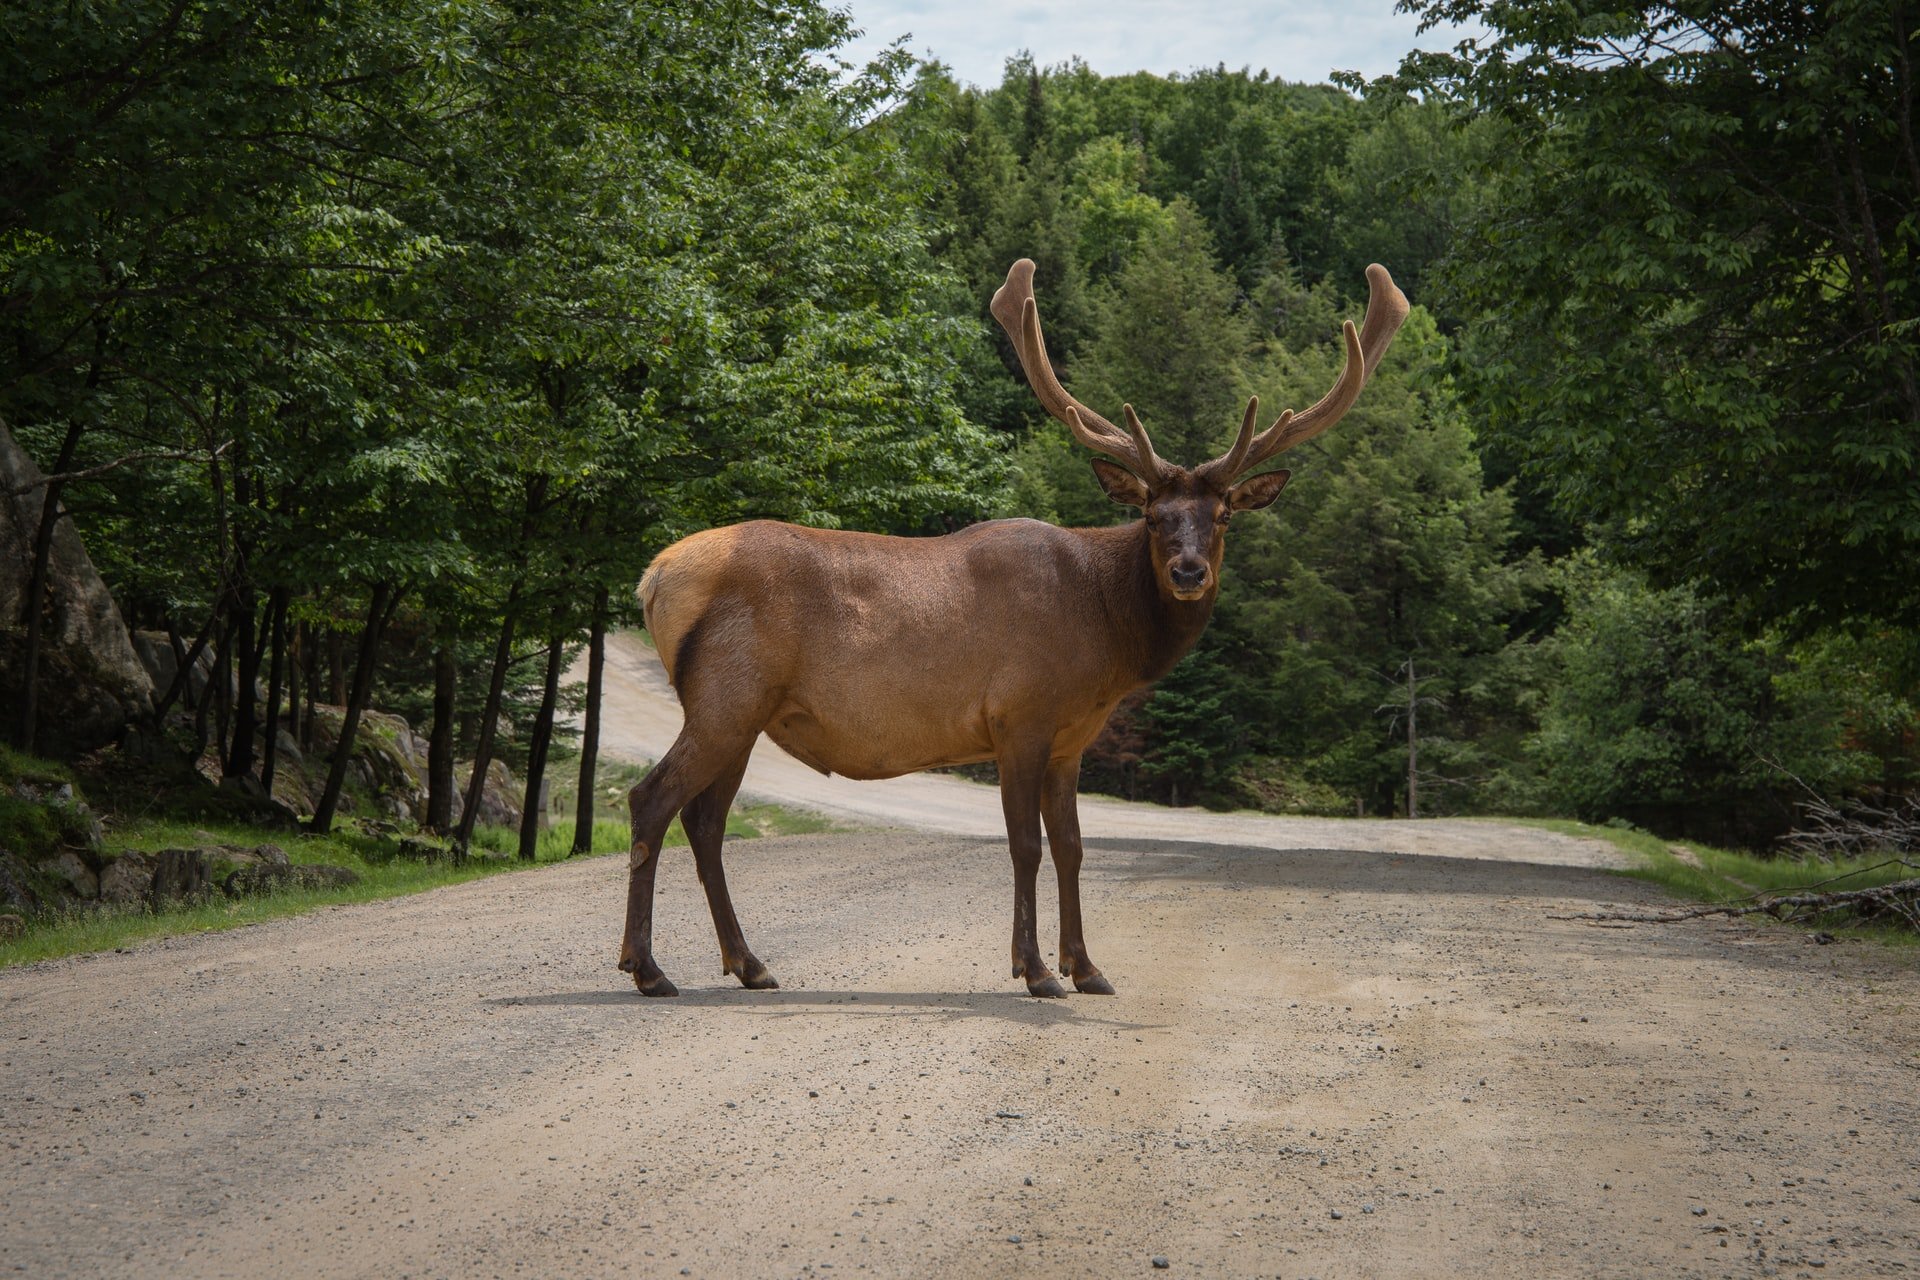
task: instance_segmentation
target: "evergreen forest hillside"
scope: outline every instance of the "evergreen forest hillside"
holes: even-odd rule
[[[690,531],[756,517],[918,536],[1012,515],[1085,526],[1136,517],[1103,497],[1082,450],[1036,403],[986,305],[1015,258],[1033,257],[1050,356],[1073,395],[1110,417],[1131,402],[1165,457],[1190,466],[1227,448],[1247,400],[1302,409],[1333,385],[1371,261],[1386,264],[1415,309],[1352,413],[1284,461],[1295,477],[1275,507],[1234,521],[1217,614],[1200,647],[1149,694],[1124,703],[1086,761],[1083,785],[1141,799],[1329,815],[1525,814],[1627,822],[1662,833],[1766,848],[1822,813],[1911,813],[1920,792],[1920,268],[1913,31],[1882,7],[1509,5],[1421,0],[1410,9],[1487,24],[1478,48],[1410,57],[1395,77],[1304,86],[1225,66],[1163,77],[1009,58],[1001,84],[972,87],[895,52],[862,69],[836,62],[850,19],[822,5],[300,3],[133,0],[104,8],[24,0],[0,37],[0,421],[38,466],[17,616],[1,618],[11,740],[29,752],[75,754],[59,688],[78,677],[40,621],[56,524],[74,529],[130,627],[165,639],[180,678],[155,686],[145,734],[244,790],[270,794],[279,735],[310,743],[316,703],[345,708],[327,730],[350,741],[368,708],[404,715],[430,742],[428,826],[454,828],[454,762],[505,758],[533,794],[564,762],[592,797],[597,689],[562,687],[567,664],[637,618],[633,587],[653,554]],[[314,799],[317,830],[334,821],[344,763]],[[586,742],[561,727],[584,700]]]

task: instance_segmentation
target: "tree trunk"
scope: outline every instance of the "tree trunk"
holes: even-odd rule
[[[188,707],[196,706],[191,695],[191,671],[206,648],[221,611],[221,602],[217,599],[206,623],[190,649],[181,647],[176,628],[169,622],[169,637],[176,656],[176,672],[165,694],[155,702],[155,724],[163,720],[172,703],[185,692]],[[210,683],[208,693],[212,692]]]
[[[352,687],[346,700],[342,723],[333,754],[326,783],[310,825],[311,832],[325,834],[330,831],[356,734],[359,719],[369,697],[381,633],[397,604],[398,594],[390,583],[382,582],[375,587],[362,634],[357,663],[354,667]]]
[[[286,659],[286,675],[287,691],[286,702],[287,718],[286,731],[291,740],[297,743],[300,739],[301,724],[300,711],[300,700],[302,687],[301,668],[303,649],[301,642],[301,628],[296,625],[288,639],[290,645]],[[286,609],[283,604],[281,623],[284,633],[286,621],[285,615]]]
[[[53,537],[62,512],[59,498],[65,481],[53,478],[42,489],[40,515],[33,545],[32,564],[25,598],[25,632],[22,662],[21,704],[14,728],[14,739],[21,750],[32,753],[37,735],[38,677],[45,617],[46,593]],[[77,417],[70,421],[51,475],[58,477],[68,471],[84,428]]]
[[[235,620],[230,616],[221,630],[219,647],[216,655],[214,688],[210,700],[214,710],[214,743],[217,758],[224,764],[226,759],[233,702],[233,653]]]
[[[270,594],[270,637],[271,649],[264,734],[263,759],[259,779],[267,796],[271,798],[277,758],[277,740],[280,730],[280,711],[283,681],[288,668],[286,660],[286,616],[289,594],[285,587],[275,587]]]
[[[515,581],[506,602],[486,700],[482,714],[472,770],[465,798],[465,805],[455,836],[456,849],[462,851],[469,849],[490,762],[494,735],[507,669],[510,664],[515,618],[514,610],[521,591],[521,584]]]
[[[303,751],[311,753],[315,743],[315,709],[318,699],[320,643],[317,631],[311,623],[302,623],[305,641],[302,647],[306,662],[305,686],[306,690],[306,702],[302,718],[302,736],[300,742]]]
[[[235,615],[229,648],[231,661],[237,669],[232,695],[229,743],[222,770],[223,778],[250,776],[253,770],[256,737],[255,700],[258,672],[258,652],[255,643],[257,597],[251,583],[242,582],[237,589]]]
[[[452,826],[452,802],[454,787],[454,729],[456,694],[457,662],[452,628],[443,625],[434,654],[434,678],[433,719],[429,747],[427,828],[445,834]]]
[[[603,586],[597,593],[590,626],[588,671],[583,719],[575,824],[570,856],[591,853],[595,818],[597,754],[604,675],[606,617],[609,593]]]
[[[330,627],[327,631],[327,650],[329,666],[329,700],[332,705],[343,705],[346,701],[346,675],[343,638],[339,631]]]
[[[1418,697],[1414,658],[1410,656],[1406,665],[1408,697],[1408,757],[1407,780],[1407,815],[1409,819],[1417,818],[1417,753],[1418,749],[1417,718]]]
[[[549,641],[541,704],[536,720],[529,756],[519,844],[519,857],[526,861],[535,861],[540,820],[546,809],[540,802],[548,754],[554,726],[560,671],[564,650],[564,638],[557,636]]]

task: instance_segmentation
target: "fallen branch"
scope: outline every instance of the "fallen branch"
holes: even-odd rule
[[[1845,910],[1853,912],[1864,923],[1888,914],[1901,920],[1909,927],[1920,931],[1920,878],[1911,878],[1869,888],[1823,892],[1794,892],[1776,896],[1760,895],[1758,900],[1730,902],[1657,913],[1589,912],[1550,916],[1555,919],[1665,924],[1712,916],[1743,917],[1762,913],[1784,921],[1806,922],[1831,912]]]

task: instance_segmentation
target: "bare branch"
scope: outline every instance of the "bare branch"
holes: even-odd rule
[[[53,483],[65,484],[95,478],[136,462],[151,461],[197,461],[220,457],[235,441],[231,439],[210,450],[185,450],[136,452],[90,468],[43,476],[37,480],[8,490],[10,496],[20,496]]]

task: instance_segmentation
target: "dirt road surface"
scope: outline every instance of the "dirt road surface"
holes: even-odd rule
[[[1120,995],[1033,1001],[1006,974],[1011,872],[998,839],[893,829],[736,843],[728,869],[750,941],[786,985],[750,994],[723,977],[689,856],[670,850],[660,875],[657,955],[686,994],[647,1002],[613,969],[625,860],[602,858],[294,920],[0,972],[0,1269],[31,1276],[1253,1276],[1904,1276],[1920,1268],[1920,980],[1913,954],[1725,921],[1619,928],[1559,918],[1602,902],[1655,904],[1657,891],[1578,862],[1578,850],[1527,832],[1460,823],[1461,851],[1342,847],[1267,825],[1258,843],[1121,834],[1091,841],[1085,885],[1091,945]],[[1367,824],[1349,842],[1416,845],[1417,824]]]

